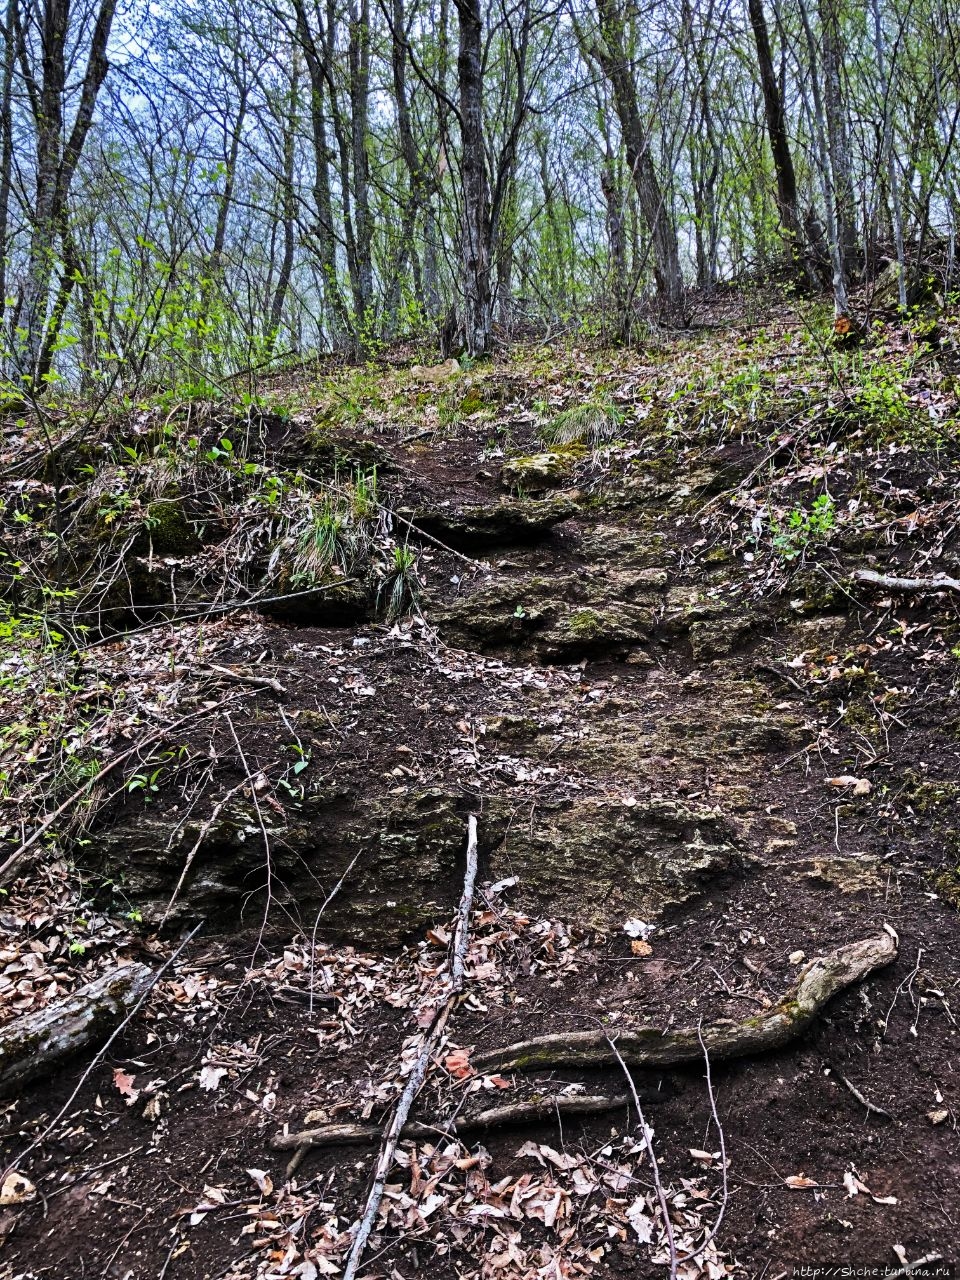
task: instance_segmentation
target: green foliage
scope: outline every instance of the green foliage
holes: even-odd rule
[[[834,502],[827,494],[819,496],[814,502],[811,509],[797,507],[790,511],[784,522],[771,521],[772,543],[774,551],[787,561],[796,559],[810,547],[827,541],[835,527],[836,521]]]
[[[292,583],[298,587],[317,585],[350,573],[358,561],[370,553],[381,512],[381,506],[377,497],[377,478],[375,470],[369,472],[357,472],[350,481],[344,483],[335,478],[319,496],[308,501],[306,518],[296,522],[295,545],[292,566]]]
[[[541,439],[546,446],[558,446],[582,443],[595,448],[615,438],[624,422],[624,415],[609,398],[597,398],[564,410],[541,429]]]
[[[853,372],[856,379],[852,394],[855,409],[870,425],[881,428],[902,426],[910,416],[909,400],[904,387],[904,380],[910,371],[902,363],[884,357],[882,353],[879,357],[868,362],[860,361],[853,366]]]
[[[416,554],[407,546],[395,545],[392,550],[390,563],[388,571],[378,590],[378,603],[384,608],[387,619],[396,620],[408,613],[415,607],[419,589]]]

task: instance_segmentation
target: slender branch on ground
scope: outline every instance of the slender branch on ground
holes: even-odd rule
[[[352,1244],[344,1268],[342,1280],[355,1280],[382,1201],[386,1180],[392,1167],[398,1143],[416,1097],[424,1084],[437,1043],[462,991],[465,980],[463,960],[469,943],[469,919],[472,908],[477,867],[476,819],[471,815],[468,821],[468,844],[464,886],[459,909],[450,994],[438,1010],[424,1035],[419,1055],[408,1077],[406,1085],[396,1106],[384,1139],[363,1215],[356,1226]]]
[[[318,928],[322,917],[328,906],[338,893],[358,860],[363,849],[359,849],[352,859],[343,873],[318,910],[314,923],[311,936],[310,963],[309,1012],[313,1013],[315,997],[315,973],[316,943]]]
[[[93,1072],[103,1061],[112,1046],[138,1013],[161,977],[176,961],[204,925],[202,919],[184,938],[163,964],[151,975],[135,1004],[113,1031],[83,1072],[69,1096],[57,1113],[31,1142],[0,1174],[0,1185],[9,1174],[42,1144],[73,1105],[82,1088]]]
[[[846,1077],[836,1069],[834,1073],[857,1101],[870,1113],[890,1119],[894,1118],[891,1113],[869,1101],[859,1089]]]
[[[402,1139],[435,1139],[438,1133],[459,1137],[493,1128],[544,1122],[559,1114],[565,1116],[583,1116],[601,1114],[628,1106],[630,1099],[626,1094],[613,1096],[597,1095],[559,1095],[487,1109],[474,1115],[450,1120],[440,1120],[434,1125],[412,1121],[405,1124],[400,1135]],[[381,1137],[382,1129],[376,1125],[347,1123],[323,1125],[314,1129],[276,1135],[270,1145],[275,1150],[289,1150],[373,1143]]]
[[[664,1227],[670,1258],[670,1280],[677,1280],[678,1256],[675,1238],[667,1201],[652,1140],[652,1130],[647,1125],[634,1080],[625,1061],[619,1051],[615,1040],[602,1030],[602,1033],[611,1053],[621,1068],[628,1083],[630,1093],[638,1118],[642,1138],[650,1161],[651,1175],[663,1218]]]
[[[960,579],[952,578],[945,574],[938,574],[928,578],[910,578],[887,575],[870,570],[857,570],[852,575],[853,581],[860,584],[903,594],[922,594],[946,591],[960,592]]]

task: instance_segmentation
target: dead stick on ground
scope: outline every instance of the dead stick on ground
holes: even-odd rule
[[[717,1236],[727,1209],[729,1196],[728,1177],[728,1166],[724,1132],[718,1116],[715,1093],[713,1089],[709,1053],[702,1039],[701,1024],[697,1025],[704,1057],[707,1088],[712,1117],[718,1134],[722,1172],[722,1197],[717,1217],[713,1227],[695,1251],[680,1255],[678,1262],[684,1262],[701,1258],[705,1249]]]
[[[882,574],[871,570],[858,570],[853,573],[852,578],[854,582],[898,593],[909,594],[919,594],[946,591],[960,592],[960,581],[945,574],[937,574],[930,578],[907,578]]]
[[[857,1087],[848,1079],[838,1071],[835,1072],[837,1077],[844,1085],[859,1103],[865,1107],[868,1112],[890,1119],[894,1118],[889,1112],[869,1101]]]
[[[359,1221],[345,1265],[342,1280],[355,1280],[370,1235],[381,1203],[387,1178],[392,1167],[397,1145],[415,1099],[425,1081],[433,1054],[447,1021],[462,991],[465,978],[464,962],[469,942],[469,921],[472,908],[477,868],[477,824],[475,816],[470,815],[468,822],[468,842],[463,892],[459,908],[451,974],[451,991],[444,1005],[439,1009],[425,1035],[419,1056],[412,1069],[397,1105],[383,1143],[363,1216]]]
[[[358,860],[363,849],[359,849],[320,907],[316,916],[311,937],[310,970],[309,1012],[312,1016],[314,1006],[314,999],[316,943],[318,928],[322,917],[327,907],[337,894]]]
[[[152,990],[163,975],[174,963],[204,925],[202,919],[183,939],[178,947],[154,973],[134,1006],[113,1031],[84,1071],[67,1100],[38,1136],[0,1174],[0,1183],[6,1180],[7,1176],[46,1140],[55,1127],[71,1108],[83,1086],[97,1067],[104,1059],[114,1043],[143,1006]]]
[[[652,1178],[663,1218],[670,1259],[670,1280],[677,1280],[678,1257],[675,1239],[667,1201],[652,1140],[652,1131],[647,1125],[633,1078],[626,1063],[617,1048],[616,1042],[603,1032],[604,1037],[611,1052],[619,1064],[627,1081],[639,1122],[641,1134],[650,1161]]]
[[[401,1138],[434,1139],[440,1133],[456,1137],[493,1128],[547,1121],[559,1114],[566,1116],[583,1116],[600,1114],[626,1107],[630,1100],[627,1094],[613,1096],[599,1095],[559,1095],[487,1109],[478,1113],[449,1120],[438,1120],[436,1124],[409,1122],[402,1127]],[[345,1123],[324,1125],[314,1129],[276,1135],[270,1145],[275,1150],[302,1150],[332,1146],[370,1144],[382,1138],[382,1129],[374,1124]]]

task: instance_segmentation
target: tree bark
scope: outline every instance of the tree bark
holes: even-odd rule
[[[49,293],[55,265],[57,237],[65,223],[70,189],[92,122],[98,95],[109,68],[106,52],[117,0],[101,0],[93,28],[77,110],[69,135],[65,134],[64,105],[67,86],[66,50],[70,15],[70,0],[46,0],[41,19],[41,52],[39,80],[30,64],[27,39],[21,24],[17,6],[13,6],[15,40],[37,133],[34,207],[26,277],[20,308],[20,322],[26,331],[20,355],[22,374],[36,385],[41,354],[55,346],[65,307],[56,311],[57,330],[48,332]]]
[[[749,18],[756,48],[767,131],[774,163],[777,185],[776,201],[784,239],[797,273],[808,287],[814,285],[816,281],[806,244],[804,231],[800,215],[795,172],[787,129],[783,100],[773,62],[767,24],[762,0],[749,0]]]
[[[475,359],[489,354],[492,334],[491,246],[491,209],[483,133],[482,22],[480,0],[456,0],[459,25],[458,73],[461,145],[462,211],[461,242],[462,282],[464,301],[464,335],[468,354]]]
[[[898,947],[895,938],[886,932],[842,947],[810,963],[795,986],[775,1006],[739,1023],[721,1023],[664,1031],[655,1027],[625,1030],[616,1036],[617,1048],[628,1065],[654,1068],[673,1067],[702,1060],[705,1047],[714,1061],[769,1051],[783,1046],[807,1028],[827,1002],[843,990],[896,959]],[[589,1030],[542,1036],[477,1055],[470,1062],[478,1071],[528,1071],[565,1066],[599,1065],[615,1060],[606,1032]]]
[[[0,1095],[7,1096],[31,1081],[57,1069],[63,1061],[84,1048],[102,1043],[133,1009],[148,988],[153,975],[149,967],[142,964],[131,964],[106,974],[69,995],[37,1011],[20,1017],[0,1028]]]
[[[626,50],[625,18],[616,0],[596,0],[601,39],[592,51],[611,86],[626,153],[642,214],[652,239],[657,296],[668,311],[678,316],[682,310],[683,284],[676,228],[651,156],[651,139],[640,114],[635,83]]]

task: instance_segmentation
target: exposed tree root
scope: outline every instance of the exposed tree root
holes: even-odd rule
[[[673,1067],[701,1060],[705,1048],[714,1061],[744,1056],[779,1048],[801,1033],[834,995],[891,962],[897,956],[897,942],[893,935],[886,933],[849,944],[809,963],[796,984],[775,1007],[735,1024],[713,1024],[667,1031],[651,1028],[621,1031],[615,1044],[626,1064],[639,1067]],[[547,1068],[603,1064],[616,1061],[604,1031],[583,1031],[542,1036],[478,1055],[471,1061],[478,1070],[529,1071]]]
[[[460,1116],[449,1121],[439,1120],[433,1125],[417,1122],[406,1122],[400,1133],[400,1138],[436,1141],[442,1135],[459,1136],[492,1128],[543,1121],[555,1116],[579,1116],[597,1114],[626,1107],[630,1100],[627,1094],[613,1096],[597,1095],[568,1095],[541,1097],[528,1101],[488,1109],[471,1116]],[[329,1124],[314,1129],[276,1135],[270,1144],[274,1150],[283,1150],[344,1145],[360,1145],[378,1142],[382,1136],[382,1128],[368,1124]]]

